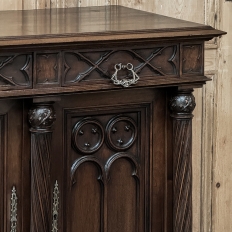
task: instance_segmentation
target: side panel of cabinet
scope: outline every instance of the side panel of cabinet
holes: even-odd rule
[[[163,231],[165,221],[166,209],[166,151],[165,146],[166,126],[166,92],[161,90],[143,90],[131,91],[117,91],[110,93],[88,94],[80,94],[62,97],[60,102],[55,103],[57,120],[54,126],[53,141],[52,170],[51,176],[52,182],[58,181],[60,188],[59,228],[64,231],[71,231],[100,232],[104,231],[119,232],[142,232],[146,231],[159,232]]]

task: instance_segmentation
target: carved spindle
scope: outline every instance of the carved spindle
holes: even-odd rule
[[[171,115],[173,118],[173,201],[174,205],[173,210],[173,232],[192,232],[192,116],[193,118],[192,112],[195,107],[195,99],[191,92],[194,90],[189,90],[183,90],[178,92],[177,95],[172,98],[170,102]]]
[[[46,231],[50,231],[51,211],[52,204],[51,206],[50,175],[50,165],[51,161],[50,156],[51,151],[52,127],[55,120],[55,114],[54,109],[51,102],[47,103],[38,103],[33,106],[29,112],[29,120],[31,127],[30,132],[31,130],[31,228],[30,232]]]

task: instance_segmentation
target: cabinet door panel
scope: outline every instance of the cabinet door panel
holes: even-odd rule
[[[101,231],[102,222],[101,224],[102,212],[101,207],[102,203],[103,189],[99,180],[100,172],[99,174],[99,169],[95,163],[91,162],[84,162],[79,164],[73,177],[72,182],[70,201],[70,213],[71,211],[70,230],[68,231],[88,231],[97,232]]]
[[[150,232],[162,232],[164,227],[166,209],[160,210],[159,206],[165,206],[165,175],[166,171],[165,162],[165,147],[166,91],[158,90],[133,91],[121,91],[110,93],[93,93],[88,95],[80,94],[69,96],[64,96],[55,105],[57,116],[57,120],[54,126],[53,140],[52,179],[57,179],[61,186],[59,214],[59,228],[63,228],[63,231],[76,232]]]
[[[107,217],[108,231],[117,232],[133,232],[137,231],[137,225],[140,206],[139,203],[139,185],[138,180],[136,176],[137,171],[136,165],[130,160],[126,158],[120,158],[114,162],[111,167],[109,175],[108,190],[108,198],[107,200],[108,204],[107,213]]]

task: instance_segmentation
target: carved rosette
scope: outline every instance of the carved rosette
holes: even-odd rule
[[[173,117],[173,200],[174,204],[173,211],[173,224],[174,232],[192,232],[192,117],[193,117],[192,113],[195,107],[195,99],[192,94],[192,90],[187,90],[178,92],[170,101],[170,108],[172,112],[171,116]]]
[[[51,102],[47,103],[39,103],[34,105],[29,112],[29,122],[31,125],[31,166],[31,227],[30,232],[45,231],[50,231],[51,219],[51,187],[50,175],[51,157],[52,126],[56,118],[54,109],[52,105],[54,103]]]

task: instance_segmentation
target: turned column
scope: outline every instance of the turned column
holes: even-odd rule
[[[31,126],[30,130],[31,132],[31,227],[30,232],[46,232],[50,231],[51,225],[51,189],[50,180],[51,150],[52,126],[55,120],[55,114],[52,101],[47,103],[35,103],[29,112],[29,122]]]
[[[195,99],[192,93],[194,91],[191,89],[178,91],[174,97],[170,101],[170,105],[171,115],[173,119],[173,232],[192,232],[192,119],[193,117],[192,112],[195,107]]]

